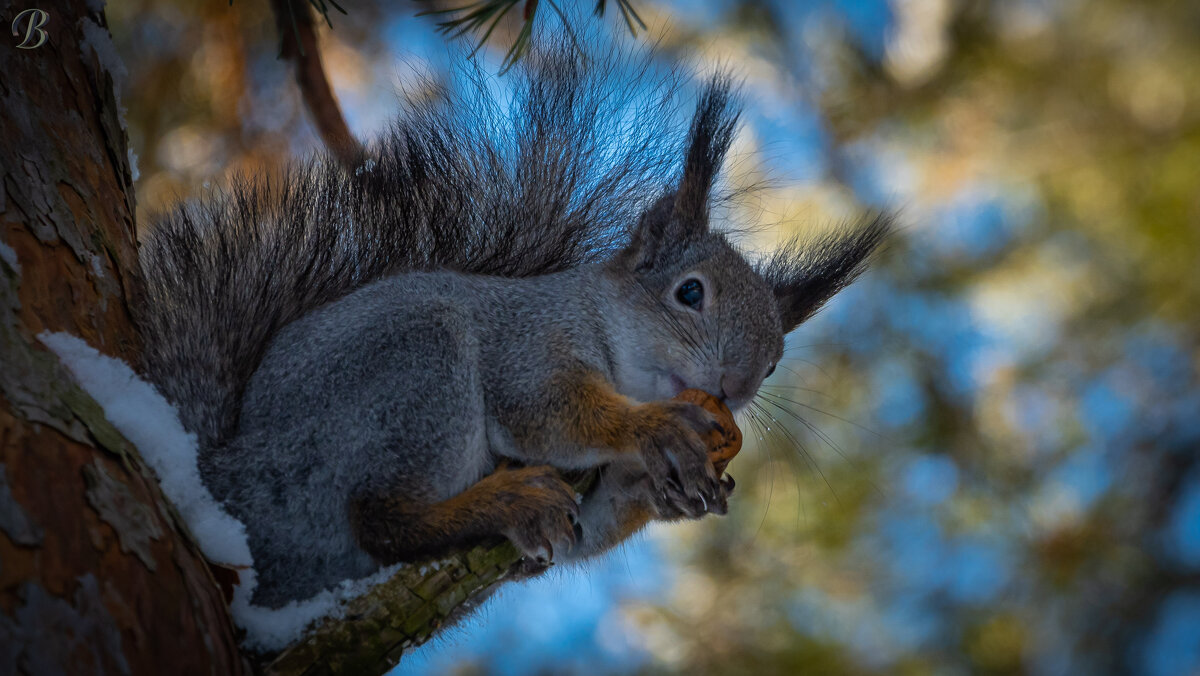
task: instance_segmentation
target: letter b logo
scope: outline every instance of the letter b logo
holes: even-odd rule
[[[46,11],[38,9],[27,9],[17,14],[12,24],[12,36],[17,37],[24,33],[23,41],[16,46],[21,49],[34,49],[44,45],[49,35],[42,28],[49,21],[49,15]]]

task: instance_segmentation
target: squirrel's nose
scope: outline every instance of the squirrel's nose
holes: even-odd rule
[[[737,399],[743,396],[746,385],[746,380],[745,378],[730,372],[724,372],[721,377],[719,386],[720,392],[720,400],[724,402],[731,398]]]

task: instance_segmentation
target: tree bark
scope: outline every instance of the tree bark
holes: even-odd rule
[[[521,556],[508,542],[491,548],[483,547],[431,564],[401,569],[387,581],[347,604],[342,617],[325,621],[309,632],[304,639],[260,664],[261,671],[270,676],[309,676],[344,673],[366,676],[383,675],[397,665],[405,652],[426,642],[440,629],[475,609],[502,582],[527,576],[521,570]]]
[[[433,565],[404,568],[277,656],[242,655],[222,590],[187,529],[137,452],[36,337],[44,331],[72,333],[105,353],[137,365],[140,345],[130,317],[139,293],[133,182],[116,82],[124,71],[113,49],[103,13],[86,0],[45,0],[37,8],[48,13],[47,42],[36,49],[18,49],[24,34],[0,41],[0,154],[4,171],[0,202],[0,526],[0,673],[237,674],[259,671],[275,674],[384,673],[397,663],[403,652],[426,641],[440,628],[478,605],[500,582],[529,574],[511,544],[476,548]],[[7,25],[27,7],[0,0]]]
[[[35,337],[43,331],[71,333],[109,354],[135,364],[139,347],[128,311],[137,295],[134,199],[125,132],[113,84],[122,69],[114,53],[103,14],[83,0],[45,0],[34,5],[4,2],[5,35],[0,41],[0,153],[4,171],[0,202],[0,433],[0,673],[238,674],[247,672],[224,601],[201,554],[136,452]],[[20,50],[23,33],[13,38],[9,27],[20,11],[33,6],[47,13],[45,45]]]

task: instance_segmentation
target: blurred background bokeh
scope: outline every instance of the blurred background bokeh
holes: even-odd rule
[[[789,339],[788,354],[759,401],[775,418],[742,422],[750,443],[729,469],[739,482],[728,517],[652,529],[619,551],[582,570],[557,570],[544,580],[504,589],[475,619],[406,659],[400,674],[653,673],[724,674],[1200,674],[1200,3],[1162,0],[820,0],[636,1],[632,3],[649,28],[633,38],[613,6],[602,19],[587,16],[595,2],[579,1],[585,20],[631,44],[655,42],[654,58],[696,76],[724,64],[743,79],[746,111],[727,182],[764,187],[723,214],[748,249],[876,207],[900,208],[905,226],[871,272]],[[128,75],[120,85],[139,173],[136,184],[139,219],[236,171],[258,170],[320,146],[279,49],[269,6],[257,0],[123,0],[106,8]],[[450,44],[419,3],[345,0],[321,35],[326,68],[355,136],[369,140],[395,113],[400,90],[421,72],[444,72],[469,44]],[[495,74],[519,26],[519,7],[479,53]],[[557,15],[541,7],[536,30],[559,31]]]

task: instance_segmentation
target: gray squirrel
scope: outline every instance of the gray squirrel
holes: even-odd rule
[[[508,77],[516,94],[502,99],[483,77],[467,78],[464,92],[444,91],[411,104],[353,172],[322,156],[287,169],[280,176],[247,178],[169,211],[143,238],[141,256],[145,293],[137,318],[144,342],[144,370],[199,438],[201,476],[211,491],[246,528],[258,578],[253,603],[275,608],[393,563],[430,558],[476,543],[505,538],[538,563],[587,557],[614,546],[649,522],[725,513],[733,481],[718,479],[701,438],[715,423],[709,412],[671,398],[686,387],[704,389],[736,411],[749,404],[782,355],[784,337],[857,276],[890,227],[890,217],[875,214],[857,229],[791,242],[753,265],[709,224],[715,180],[736,128],[738,112],[728,76],[715,76],[703,87],[689,125],[678,125],[669,106],[671,85],[616,81],[610,64],[551,53],[531,56]],[[563,473],[598,469],[598,478],[579,503]]]

